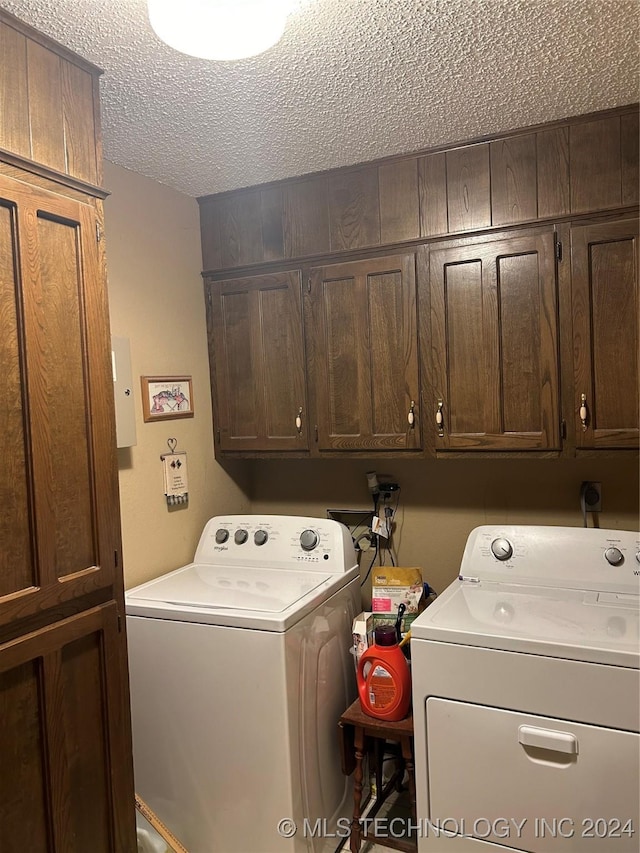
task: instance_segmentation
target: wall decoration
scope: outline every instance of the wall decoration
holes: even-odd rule
[[[192,385],[192,380],[190,376],[167,377],[157,376],[141,376],[143,415],[145,422],[190,417],[194,416]]]

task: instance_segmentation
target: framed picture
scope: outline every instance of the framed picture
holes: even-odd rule
[[[143,415],[145,422],[160,420],[191,417],[194,415],[192,386],[192,380],[190,376],[167,377],[157,376],[141,376]]]

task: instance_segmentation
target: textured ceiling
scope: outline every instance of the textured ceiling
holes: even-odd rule
[[[639,0],[300,0],[280,43],[260,56],[226,64],[185,57],[160,42],[148,24],[145,0],[0,0],[1,6],[104,69],[102,96],[104,152],[107,159],[194,196],[202,195],[420,149],[633,102],[638,99]]]

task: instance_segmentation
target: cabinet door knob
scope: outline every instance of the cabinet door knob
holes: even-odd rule
[[[581,396],[581,404],[579,410],[579,415],[582,425],[583,432],[587,430],[588,414],[588,409],[586,401],[586,394],[582,393]]]
[[[415,404],[412,399],[410,406],[407,417],[408,423],[410,428],[413,429],[415,426]]]
[[[437,411],[435,416],[438,432],[439,437],[444,437],[444,424],[443,405],[443,401],[439,399]]]
[[[295,425],[299,436],[302,432],[302,417],[303,409],[304,408],[300,407],[295,419]]]

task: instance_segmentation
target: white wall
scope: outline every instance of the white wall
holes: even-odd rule
[[[125,584],[128,588],[191,561],[204,522],[215,514],[247,511],[247,469],[241,464],[229,467],[233,478],[214,460],[205,312],[202,281],[198,202],[144,177],[105,162],[105,187],[111,194],[105,201],[106,248],[112,334],[130,339],[136,414],[137,446],[118,450]],[[193,376],[194,418],[144,423],[142,416],[140,375]],[[176,437],[178,449],[187,451],[189,474],[189,507],[166,508],[160,454],[167,451],[167,438]]]

